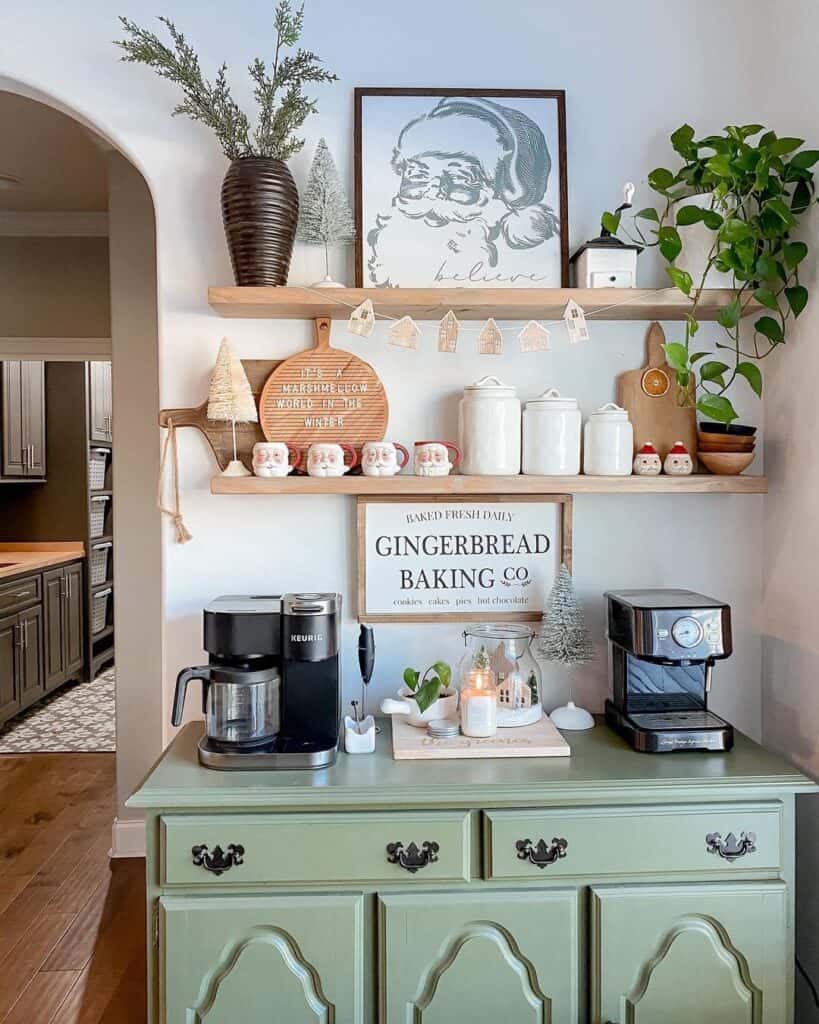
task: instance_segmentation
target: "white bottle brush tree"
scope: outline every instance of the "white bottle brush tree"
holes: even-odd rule
[[[544,610],[538,647],[538,653],[541,658],[569,667],[586,664],[593,660],[594,651],[590,633],[586,624],[582,608],[575,592],[571,575],[566,565],[561,565]],[[566,729],[584,729],[592,727],[594,723],[592,716],[586,711],[575,706],[571,696],[571,687],[567,706],[555,709],[550,716],[556,726]]]
[[[334,245],[350,245],[355,239],[354,219],[332,156],[323,137],[318,144],[309,174],[306,189],[300,200],[300,209],[296,240],[312,245],[323,245],[325,256],[325,278],[312,287],[341,287],[329,274],[329,246]]]
[[[207,412],[207,419],[232,423],[233,458],[221,475],[228,476],[246,476],[250,474],[237,455],[236,432],[236,423],[258,422],[258,413],[250,385],[241,363],[232,348],[228,339],[223,338],[210,382]]]

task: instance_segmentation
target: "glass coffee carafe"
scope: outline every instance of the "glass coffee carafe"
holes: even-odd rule
[[[525,624],[505,623],[481,623],[468,626],[463,634],[467,650],[459,665],[459,671],[462,686],[477,663],[483,663],[483,650],[488,655],[489,665],[495,676],[497,688],[497,727],[515,727],[532,724],[540,720],[543,714],[541,699],[541,676],[540,669],[531,651],[531,644],[535,634],[533,629]]]
[[[280,675],[277,666],[211,665],[182,670],[177,680],[172,722],[175,726],[181,724],[183,707],[188,683],[195,678],[202,681],[202,708],[205,715],[207,736],[215,747],[236,750],[251,750],[269,743],[276,737],[280,727]]]

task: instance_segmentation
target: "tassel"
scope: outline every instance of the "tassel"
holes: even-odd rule
[[[160,465],[157,503],[160,512],[170,517],[175,527],[177,543],[184,544],[191,540],[193,535],[189,531],[184,523],[180,507],[178,455],[175,427],[171,418],[167,422],[167,432],[161,455]],[[167,507],[163,500],[163,486],[166,462],[170,454],[170,467],[173,496],[173,507]]]

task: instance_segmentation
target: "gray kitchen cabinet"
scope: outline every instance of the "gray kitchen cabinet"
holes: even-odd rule
[[[5,721],[18,711],[20,706],[19,683],[17,668],[17,640],[18,632],[17,627],[18,619],[17,615],[6,615],[0,618],[0,723]]]
[[[20,701],[21,709],[27,707],[42,697],[44,690],[43,646],[43,610],[41,605],[37,605],[18,614],[18,666]]]
[[[112,386],[111,363],[102,361],[92,361],[88,365],[89,436],[89,440],[97,442],[112,442]]]
[[[41,361],[16,361],[4,361],[0,366],[0,374],[2,378],[2,476],[44,478],[46,471],[45,414],[45,364]]]
[[[61,566],[43,573],[45,652],[45,687],[47,691],[78,675],[84,664],[82,563],[78,562],[65,566]]]

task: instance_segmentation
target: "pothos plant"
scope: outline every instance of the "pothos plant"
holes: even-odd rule
[[[808,290],[800,280],[799,268],[808,254],[808,245],[791,237],[815,197],[813,167],[819,160],[819,150],[803,149],[804,139],[778,136],[761,125],[726,126],[724,133],[696,139],[694,129],[686,123],[670,136],[671,145],[683,164],[676,172],[661,166],[648,175],[649,186],[663,198],[659,211],[651,206],[634,214],[633,233],[623,231],[630,241],[657,247],[669,265],[665,270],[676,288],[693,302],[686,319],[684,340],[665,344],[667,361],[676,373],[681,403],[693,401],[692,377],[695,367],[700,380],[696,408],[710,419],[730,423],[738,416],[726,393],[737,378],[742,376],[759,397],[764,383],[759,363],[785,342],[790,318],[799,316],[808,302]],[[708,358],[709,352],[695,351],[694,338],[700,326],[698,315],[708,272],[713,268],[734,275],[735,295],[720,311],[717,319],[729,339],[715,346],[724,358]],[[700,223],[714,234],[706,265],[698,281],[675,263],[685,244],[677,228]],[[739,323],[754,301],[764,308],[754,321],[750,350],[742,347]],[[621,212],[603,214],[602,225],[614,235],[621,229]],[[705,206],[684,201],[705,194],[711,198]]]
[[[413,694],[419,709],[422,714],[439,698],[442,690],[446,690],[450,685],[452,673],[451,667],[443,661],[437,661],[422,674],[418,671],[410,667],[404,669],[403,678],[406,686]]]

